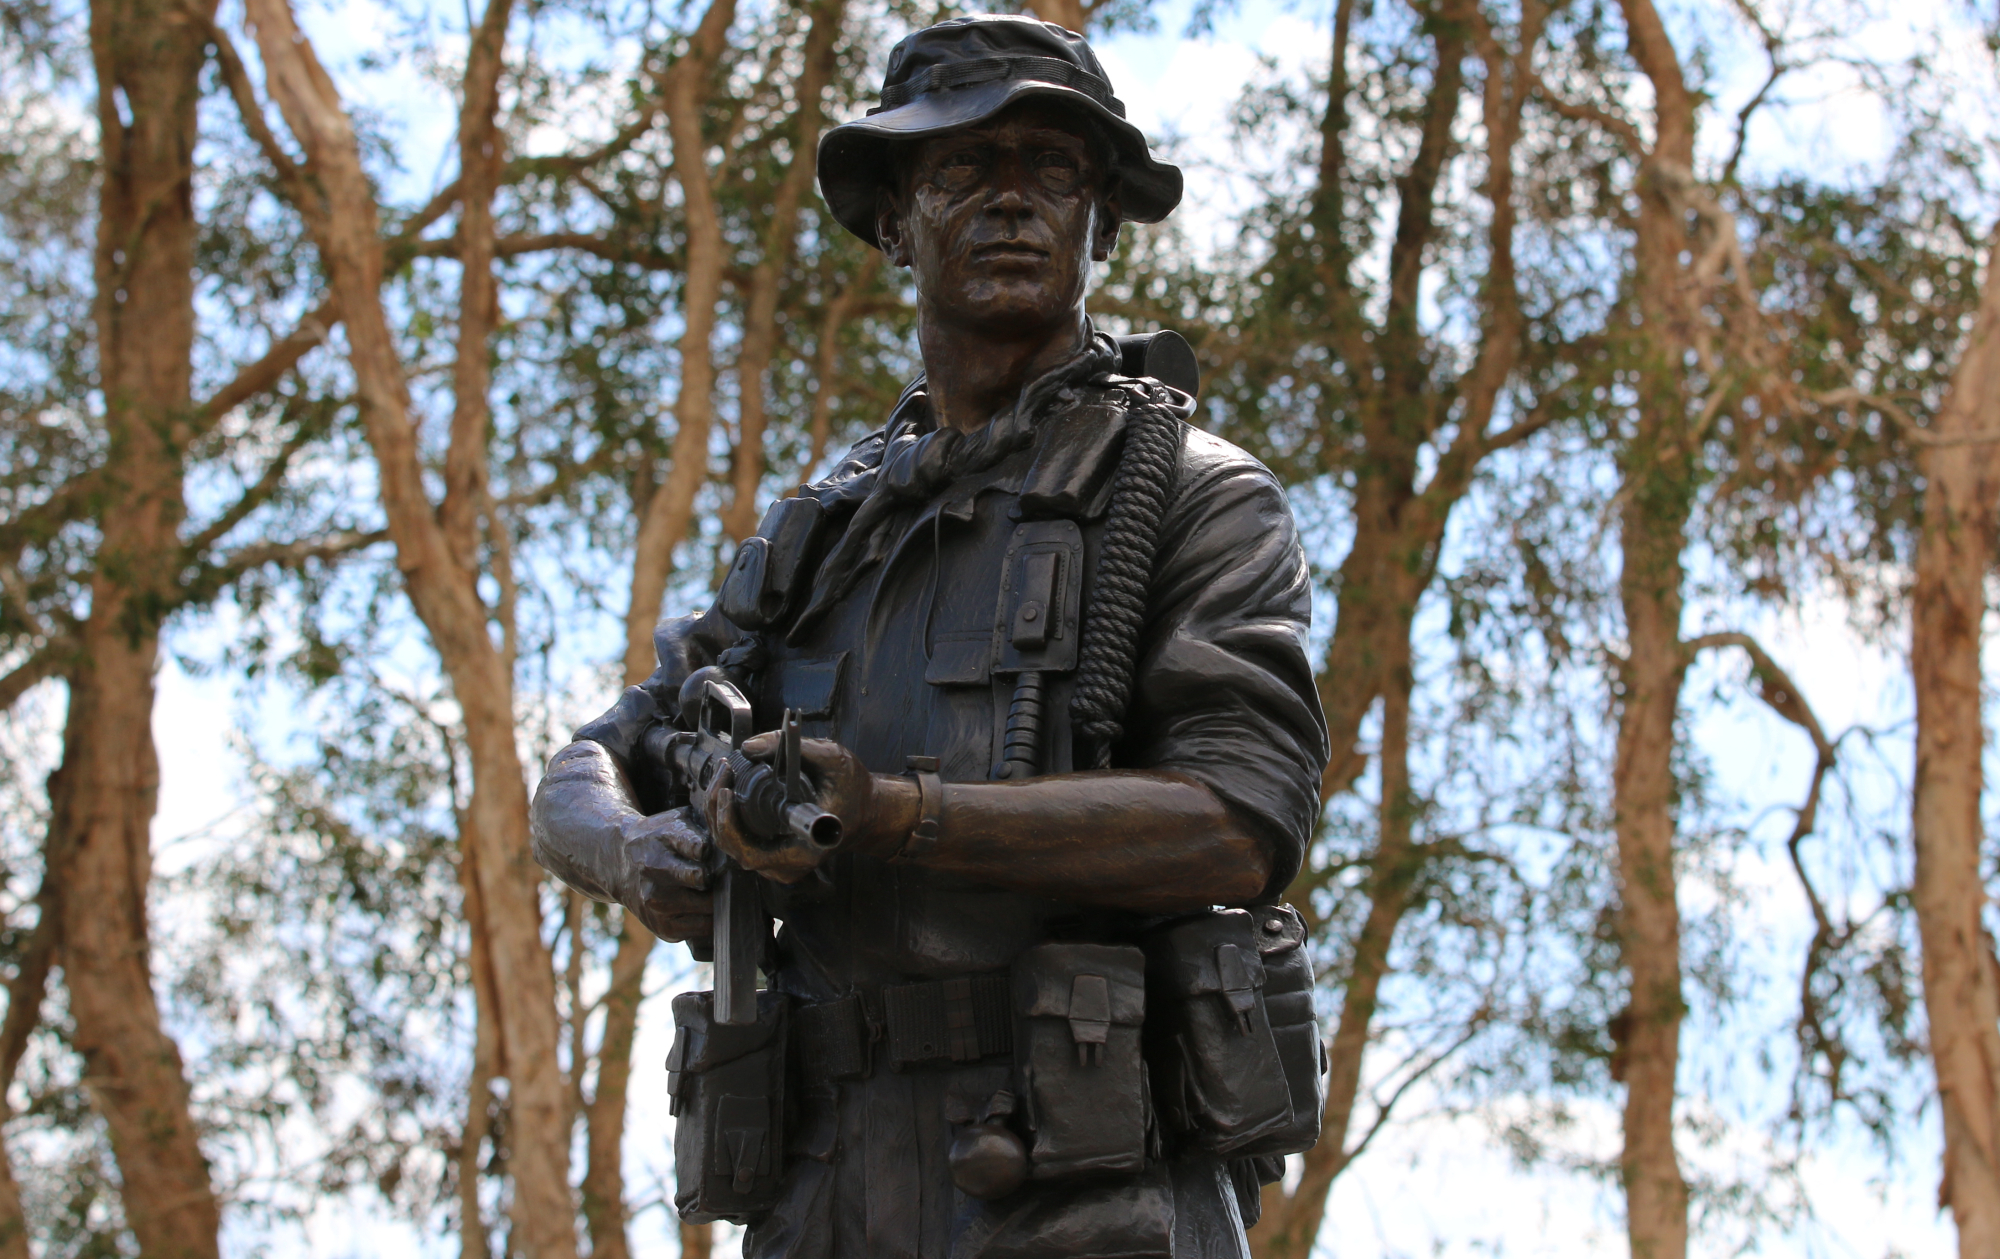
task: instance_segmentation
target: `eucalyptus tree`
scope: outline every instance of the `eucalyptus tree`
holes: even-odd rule
[[[1413,623],[1434,575],[1452,514],[1490,458],[1529,442],[1563,415],[1559,386],[1575,372],[1576,305],[1593,301],[1592,283],[1568,266],[1565,216],[1536,201],[1534,182],[1590,161],[1577,129],[1534,103],[1531,68],[1552,44],[1582,37],[1574,19],[1543,5],[1419,4],[1374,10],[1344,0],[1334,7],[1328,77],[1305,88],[1281,83],[1248,98],[1238,114],[1246,133],[1306,176],[1261,171],[1269,197],[1252,211],[1244,244],[1220,262],[1225,275],[1146,304],[1208,324],[1201,348],[1212,365],[1211,412],[1226,434],[1256,452],[1302,493],[1351,504],[1352,535],[1341,560],[1323,571],[1336,608],[1319,686],[1333,745],[1321,799],[1335,804],[1369,768],[1362,727],[1380,702],[1379,795],[1353,846],[1329,829],[1293,890],[1343,963],[1323,1137],[1295,1187],[1268,1186],[1253,1243],[1259,1255],[1305,1255],[1315,1243],[1332,1183],[1382,1126],[1392,1102],[1356,1130],[1364,1066],[1400,926],[1413,907],[1437,898],[1446,867],[1466,856],[1457,837],[1423,835],[1423,787],[1412,782]],[[1436,1070],[1450,1051],[1407,1063],[1406,1086]],[[1152,291],[1170,294],[1179,276]]]
[[[0,690],[7,706],[40,680],[56,679],[66,692],[60,768],[50,777],[37,916],[16,958],[0,1045],[0,1083],[9,1084],[35,1041],[58,1053],[41,1023],[50,976],[61,973],[61,1038],[81,1059],[81,1077],[117,1159],[118,1219],[147,1253],[216,1254],[219,1207],[193,1115],[180,1050],[162,1026],[151,953],[152,835],[159,786],[153,720],[162,635],[175,612],[210,602],[250,572],[329,559],[373,540],[301,486],[294,461],[325,438],[331,406],[293,370],[323,338],[334,313],[297,275],[249,241],[233,268],[221,268],[204,235],[238,230],[228,198],[197,202],[197,111],[209,46],[199,9],[141,3],[9,12],[10,24],[29,13],[55,41],[88,32],[90,79],[40,80],[11,106],[27,126],[9,133],[14,152],[6,352],[16,369],[0,414],[8,467],[0,535],[0,653],[10,660]],[[0,1239],[23,1254],[25,1226],[17,1207],[0,1222]],[[60,121],[79,95],[95,103],[91,127],[67,127]],[[8,73],[29,79],[34,42],[10,52]],[[198,297],[237,314],[221,322],[198,319]],[[95,196],[57,205],[45,197],[88,189]],[[28,1120],[53,1098],[29,1089]]]
[[[884,401],[881,363],[894,363],[895,305],[874,268],[822,238],[808,197],[812,154],[824,111],[851,98],[847,83],[872,63],[887,13],[828,2],[741,9],[725,0],[692,14],[684,30],[643,6],[582,14],[606,48],[629,47],[632,59],[589,80],[539,57],[535,25],[563,15],[488,6],[453,82],[460,102],[455,177],[406,211],[387,203],[371,178],[353,112],[288,6],[258,1],[246,9],[258,54],[248,65],[224,31],[213,29],[239,113],[349,316],[344,347],[401,585],[450,686],[435,754],[466,766],[454,819],[475,1007],[474,1063],[454,1157],[461,1235],[468,1254],[488,1246],[478,1181],[503,1148],[510,1249],[539,1255],[575,1252],[569,1132],[585,1119],[582,1219],[594,1254],[623,1253],[627,1210],[621,1166],[630,1049],[651,937],[636,923],[563,902],[555,956],[543,942],[542,881],[526,855],[525,769],[516,727],[535,703],[522,652],[580,638],[565,612],[610,607],[623,586],[623,672],[650,672],[651,632],[669,588],[700,589],[718,533],[695,527],[704,507],[721,516],[724,532],[745,532],[771,475],[795,476],[855,414]],[[572,151],[533,152],[536,127],[575,126],[589,102],[619,101],[616,115],[581,120],[591,139]],[[586,1001],[582,970],[596,956],[609,991]],[[860,371],[836,351],[865,329]],[[594,1052],[583,1028],[604,1011]],[[719,448],[732,466],[716,486]]]

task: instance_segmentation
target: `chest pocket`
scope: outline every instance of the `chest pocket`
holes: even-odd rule
[[[981,630],[965,633],[942,635],[932,645],[924,676],[925,681],[934,686],[971,686],[988,684],[991,674],[992,639],[989,631]]]
[[[797,708],[805,721],[820,723],[830,722],[835,710],[842,676],[848,653],[842,652],[828,657],[781,660],[769,673],[766,691],[767,708],[777,713],[787,708]]]

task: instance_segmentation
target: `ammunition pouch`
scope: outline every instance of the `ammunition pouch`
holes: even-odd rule
[[[1328,1061],[1314,1000],[1314,975],[1305,942],[1306,927],[1298,912],[1289,905],[1255,906],[1249,911],[1255,922],[1265,978],[1264,994],[1268,1017],[1290,1099],[1290,1121],[1240,1153],[1266,1157],[1301,1152],[1316,1145],[1321,1135]]]
[[[1236,1158],[1285,1154],[1311,1148],[1319,1135],[1320,1060],[1309,964],[1303,950],[1303,926],[1289,906],[1201,913],[1161,927],[1147,936],[1149,1018],[1145,1035],[1158,1105],[1169,1130],[1199,1148]]]
[[[816,557],[825,532],[823,506],[813,497],[779,499],[769,508],[757,532],[740,545],[718,592],[716,608],[735,625],[749,631],[778,624],[799,602],[810,580],[810,564]]]
[[[786,1063],[790,998],[781,992],[758,992],[756,1022],[738,1026],[715,1022],[712,992],[683,993],[672,1001],[677,1034],[668,1059],[670,1108],[675,1120],[676,1208],[682,1219],[697,1223],[722,1219],[741,1224],[768,1211],[777,1203],[785,1147]]]
[[[1142,1055],[1141,1026],[1145,1016],[1144,954],[1133,947],[1052,942],[1026,950],[1013,964],[1015,1068],[1027,1127],[1031,1132],[1029,1178],[1039,1182],[1092,1173],[1134,1173],[1142,1169],[1153,1150],[1149,1089]]]

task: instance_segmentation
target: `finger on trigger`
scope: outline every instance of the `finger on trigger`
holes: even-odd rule
[[[708,800],[708,824],[711,836],[715,842],[735,847],[742,847],[742,838],[736,826],[733,792],[727,786],[713,789]]]
[[[802,739],[800,747],[803,759],[815,768],[832,767],[841,763],[846,754],[845,748],[838,742],[822,739]]]

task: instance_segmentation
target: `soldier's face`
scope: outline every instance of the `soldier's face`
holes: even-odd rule
[[[926,316],[999,333],[1021,333],[1061,321],[1079,306],[1088,287],[1089,261],[1109,258],[1120,222],[1093,144],[1070,113],[1044,102],[1028,101],[978,125],[918,142],[904,156],[900,190],[884,198],[877,233],[891,262],[911,268]]]

